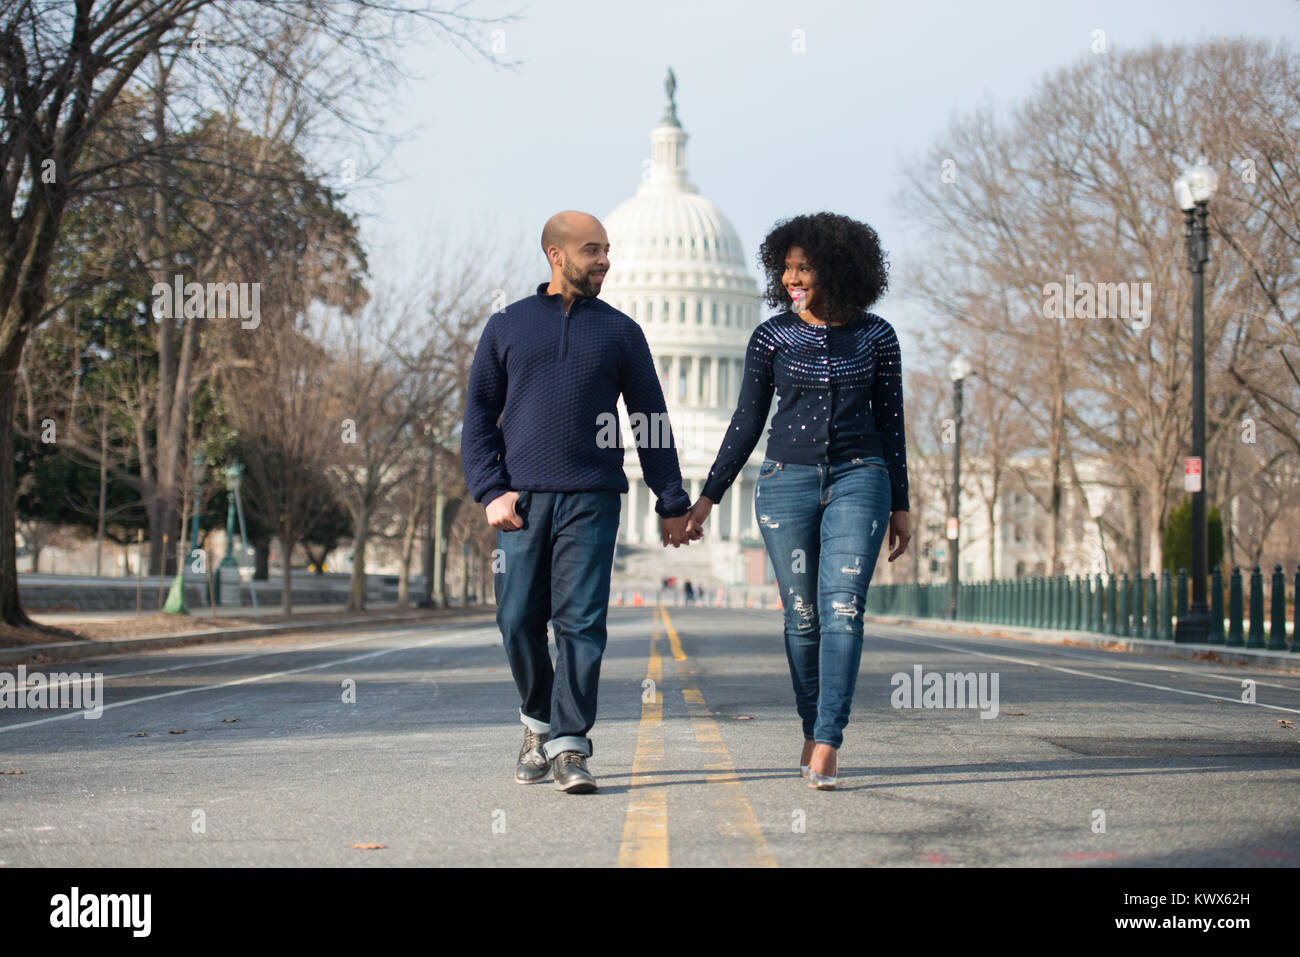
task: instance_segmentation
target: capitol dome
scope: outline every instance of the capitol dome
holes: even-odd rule
[[[688,180],[685,156],[687,134],[676,117],[675,79],[670,69],[666,86],[668,97],[662,121],[650,131],[651,154],[636,192],[602,219],[610,241],[610,266],[600,297],[638,322],[644,331],[660,375],[687,492],[695,501],[715,457],[737,402],[749,336],[761,320],[759,286],[749,272],[740,238],[727,217]],[[714,561],[726,565],[738,556],[737,543],[758,537],[753,515],[753,480],[767,440],[764,434],[748,464],[709,519],[705,536],[729,552],[713,554]],[[626,414],[620,399],[629,500],[619,533],[620,544],[660,547],[653,493],[644,485]],[[704,550],[693,545],[693,556],[704,557]],[[719,568],[721,579],[733,577]]]

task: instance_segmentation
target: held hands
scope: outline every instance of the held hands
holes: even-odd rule
[[[523,527],[522,518],[515,509],[515,503],[518,498],[518,491],[508,491],[489,502],[485,509],[487,520],[491,527],[501,530],[516,530]]]
[[[691,535],[688,524],[689,512],[685,515],[670,518],[660,517],[661,541],[664,546],[672,544],[675,548],[699,538],[699,534]]]
[[[691,508],[687,515],[688,520],[687,531],[693,541],[703,537],[703,525],[714,503],[711,499],[701,496]]]

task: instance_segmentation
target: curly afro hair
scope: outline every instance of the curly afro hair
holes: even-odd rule
[[[816,286],[830,322],[845,322],[871,307],[887,289],[889,265],[875,230],[866,224],[829,211],[779,221],[762,243],[757,257],[760,269],[767,278],[765,301],[773,307],[791,311],[793,304],[782,282],[786,257],[791,247],[800,246],[817,275]]]

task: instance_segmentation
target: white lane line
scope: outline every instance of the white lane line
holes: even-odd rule
[[[309,644],[245,654],[218,659],[211,659],[132,672],[105,674],[104,681],[152,675],[212,666],[263,657],[288,654],[328,647],[335,647],[351,643],[372,641],[406,631],[421,630],[414,626],[405,625],[392,629],[373,631],[365,631],[349,636]],[[193,647],[180,647],[172,649],[165,649],[163,653],[173,651],[192,651]],[[63,662],[55,667],[69,667],[76,662]],[[159,653],[156,649],[148,652],[154,654]],[[282,636],[266,636],[273,639]],[[28,665],[28,671],[35,670]],[[45,673],[52,670],[47,667]]]
[[[332,666],[338,664],[344,664],[406,650],[421,648],[444,642],[475,638],[500,638],[500,631],[495,626],[447,635],[442,633],[428,640],[334,660],[327,662],[232,680],[220,684],[199,686],[160,693],[103,705],[104,710],[175,696],[228,687]],[[71,718],[84,716],[83,709],[26,722],[0,727],[0,733]],[[290,652],[266,652],[246,657],[259,657]],[[631,627],[638,624],[634,621],[617,623]],[[374,637],[392,637],[392,631]],[[320,646],[327,646],[335,643],[329,642]]]
[[[1098,650],[1096,655],[1067,651],[1053,644],[1034,642],[1035,647],[1051,653],[1055,657],[1062,657],[1092,662],[1109,667],[1137,670],[1157,670],[1192,677],[1214,678],[1231,682],[1239,686],[1243,676],[1238,675],[1222,674],[1193,667],[1180,667],[1143,661],[1117,660],[1112,661],[1099,656],[1105,655],[1132,654],[1124,651],[1110,652]],[[1269,681],[1262,680],[1250,674],[1257,687],[1267,687],[1300,693],[1300,687]],[[985,635],[970,635],[971,638],[997,643],[1017,640]],[[891,625],[877,625],[882,628],[899,628]],[[1295,663],[1300,669],[1300,657]]]
[[[1300,708],[1291,708],[1259,702],[1244,702],[1238,697],[1229,697],[1188,690],[1112,676],[1095,674],[1076,669],[1046,663],[1040,660],[1033,660],[957,647],[939,643],[886,635],[879,635],[886,639],[944,649],[955,653],[1006,661],[1068,674],[1192,696],[1253,706],[1300,715]]]
[[[439,635],[425,641],[393,647],[305,666],[236,679],[216,684],[196,686],[148,695],[103,705],[103,711],[171,697],[209,691],[341,665],[404,651],[417,649],[454,639],[460,640],[472,637],[499,637],[499,632],[495,628],[490,631],[484,630],[451,636]],[[0,727],[0,733],[45,724],[50,722],[85,717],[83,709],[26,722]]]

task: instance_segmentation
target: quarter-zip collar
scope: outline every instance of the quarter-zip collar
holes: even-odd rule
[[[537,288],[537,295],[540,301],[548,308],[561,313],[562,317],[559,358],[564,359],[567,352],[567,335],[570,318],[575,311],[590,300],[580,297],[574,299],[566,314],[563,310],[563,296],[559,293],[547,294],[546,290],[550,282],[543,282]]]

